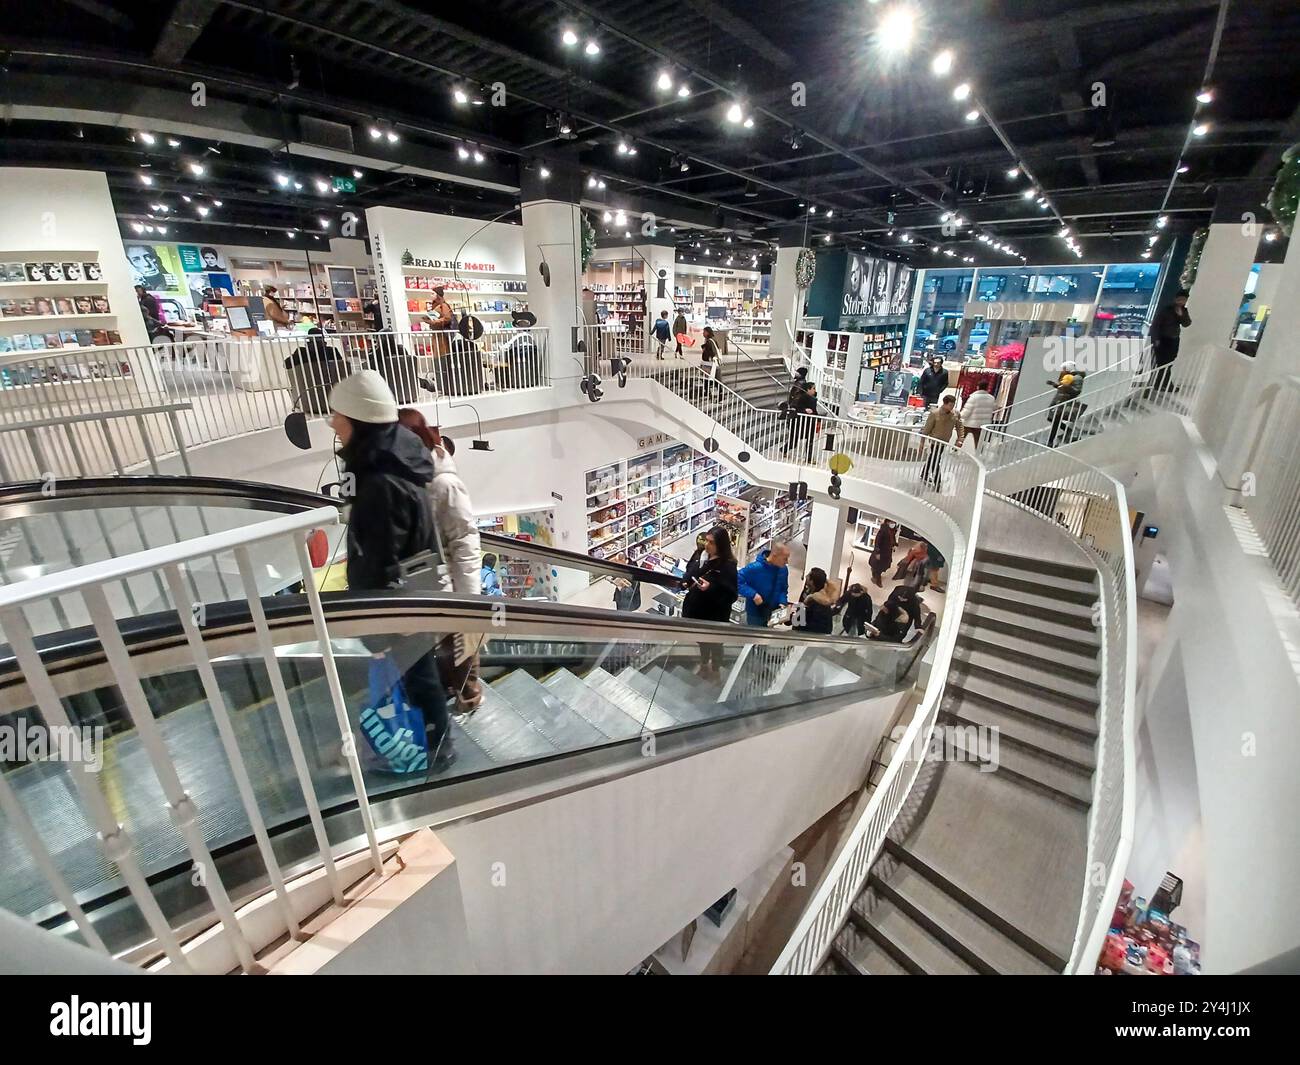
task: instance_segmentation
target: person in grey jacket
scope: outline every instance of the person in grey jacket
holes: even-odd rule
[[[436,428],[429,426],[421,413],[413,408],[403,408],[399,413],[399,421],[418,436],[429,451],[433,461],[433,475],[427,489],[440,554],[437,585],[440,591],[466,595],[481,595],[480,570],[481,542],[469,494],[449,451]],[[471,712],[483,703],[483,695],[478,670],[480,636],[467,634],[458,634],[440,647],[440,663],[445,682],[455,695],[460,712]]]

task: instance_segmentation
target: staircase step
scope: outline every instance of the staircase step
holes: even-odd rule
[[[1005,684],[1000,678],[983,674],[972,673],[962,676],[954,675],[948,685],[948,692],[963,699],[988,705],[1001,713],[1024,716],[1031,721],[1043,721],[1090,742],[1096,739],[1098,731],[1095,709],[1082,710],[1078,706],[1029,696],[1023,689]]]
[[[1034,719],[1031,715],[1005,712],[992,705],[974,699],[964,698],[960,689],[946,693],[940,709],[957,723],[998,729],[1002,743],[1008,742],[1060,760],[1068,766],[1090,774],[1096,764],[1095,738],[1086,738],[1071,730],[1061,728],[1042,718]]]
[[[976,563],[1030,571],[1066,579],[1073,582],[1091,584],[1097,580],[1097,573],[1095,569],[1083,563],[1076,565],[1044,559],[1028,555],[1020,555],[988,548],[977,548],[975,555]]]
[[[612,740],[635,738],[641,734],[640,723],[634,719],[567,669],[561,668],[546,678],[542,684],[605,737]]]
[[[1098,685],[1073,680],[1035,668],[1023,662],[1011,662],[1002,656],[990,654],[959,641],[952,655],[952,669],[959,673],[974,669],[984,674],[1002,678],[1009,686],[1020,688],[1030,695],[1071,705],[1084,712],[1095,713],[1099,700]]]
[[[906,863],[898,862],[889,877],[883,881],[873,874],[870,882],[880,894],[901,906],[932,935],[981,972],[1004,975],[1049,975],[1055,973],[1051,967],[1007,937],[956,898]]]
[[[971,578],[973,582],[983,586],[992,585],[1034,595],[1052,602],[1064,602],[1091,607],[1098,597],[1095,571],[1092,581],[1082,581],[1071,578],[1030,571],[1014,566],[1006,566],[976,561]]]
[[[1084,685],[1095,684],[1099,677],[1099,665],[1095,648],[1081,652],[1064,643],[1048,646],[1036,641],[1028,641],[972,624],[963,618],[956,645],[968,647],[1015,664],[1022,664],[1046,674],[1053,674]]]
[[[1101,648],[1098,631],[1090,625],[1086,630],[1068,625],[1063,625],[1041,618],[1027,616],[1023,611],[1003,608],[985,603],[970,602],[969,597],[962,622],[982,630],[1003,633],[1019,640],[1051,647],[1069,646],[1075,653],[1095,658]]]
[[[994,585],[982,585],[972,582],[967,599],[968,606],[989,606],[1005,612],[1012,612],[1021,617],[1047,621],[1057,626],[1076,629],[1095,634],[1096,630],[1092,620],[1092,608],[1023,593],[1019,593]]]
[[[679,722],[661,707],[651,706],[645,696],[602,668],[597,667],[589,671],[583,679],[586,684],[629,716],[642,730],[661,731],[675,727]]]
[[[489,684],[483,686],[484,702],[461,726],[462,731],[497,764],[505,763],[554,754],[558,749],[517,710],[507,695]]]
[[[996,754],[996,767],[991,772],[1022,785],[1033,788],[1057,800],[1086,811],[1091,806],[1092,792],[1091,772],[1069,767],[1055,758],[1044,756],[1014,745],[999,742]],[[979,749],[967,739],[964,733],[958,732],[951,735],[950,741],[964,762],[985,765]]]
[[[908,972],[930,975],[976,975],[979,970],[950,949],[896,903],[879,895],[868,913],[869,934],[876,943]]]

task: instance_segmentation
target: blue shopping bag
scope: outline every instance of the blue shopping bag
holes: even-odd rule
[[[383,762],[383,768],[395,773],[411,773],[428,771],[428,750],[422,711],[408,702],[401,681],[401,676],[391,655],[371,659],[369,671],[369,701],[360,714],[359,725],[370,746]]]

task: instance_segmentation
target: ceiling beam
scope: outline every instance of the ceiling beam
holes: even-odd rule
[[[219,0],[176,0],[164,21],[162,30],[151,54],[155,62],[172,66],[182,60],[207,26],[219,5]]]
[[[134,22],[132,18],[115,8],[110,4],[96,0],[62,0],[66,3],[94,17],[128,30],[134,29]]]
[[[787,70],[794,68],[795,60],[744,19],[729,12],[713,0],[684,0],[685,6],[693,10],[730,37],[735,38],[758,56]]]

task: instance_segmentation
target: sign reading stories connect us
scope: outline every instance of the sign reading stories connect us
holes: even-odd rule
[[[841,318],[871,319],[904,318],[909,309],[913,276],[912,268],[890,260],[879,259],[851,252],[847,260],[841,308]]]

